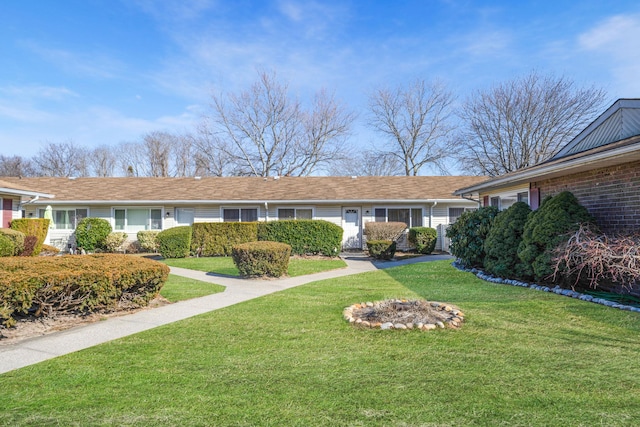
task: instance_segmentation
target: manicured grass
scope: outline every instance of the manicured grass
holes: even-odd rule
[[[225,287],[220,285],[210,283],[170,274],[167,281],[160,292],[161,296],[172,302],[176,302],[208,295],[224,291]]]
[[[25,426],[36,425],[285,426],[434,426],[438,425],[525,426],[631,426],[640,424],[640,315],[538,291],[483,282],[470,274],[455,270],[446,262],[431,262],[312,283],[199,316],[25,368],[0,376],[0,425]],[[415,296],[457,304],[466,314],[466,322],[461,330],[411,331],[358,330],[342,320],[342,308],[355,302]]]
[[[201,258],[161,259],[160,261],[170,266],[233,276],[239,276],[239,272],[234,263],[232,257],[203,257]],[[306,275],[346,267],[346,263],[340,259],[317,259],[291,258],[289,264],[288,275],[292,277]]]

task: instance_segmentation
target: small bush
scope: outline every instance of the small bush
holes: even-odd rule
[[[0,257],[9,257],[14,256],[15,248],[15,246],[12,240],[8,237],[3,234],[0,234]]]
[[[375,259],[387,260],[391,260],[394,256],[396,251],[396,242],[389,240],[367,240],[367,246],[369,255]]]
[[[169,269],[165,264],[143,258],[112,254],[77,256],[41,257],[28,259],[17,257],[0,259],[0,325],[10,326],[15,322],[14,315],[31,313],[37,316],[67,313],[85,313],[105,309],[112,309],[118,306],[133,307],[145,305],[158,294],[168,277]]]
[[[125,232],[111,232],[106,238],[104,244],[105,249],[109,252],[116,252],[124,250],[123,246],[128,236]]]
[[[19,231],[11,229],[5,228],[0,228],[0,235],[3,235],[8,238],[13,242],[14,246],[14,251],[13,255],[16,256],[21,254],[24,250],[24,246],[25,234]]]
[[[292,253],[296,255],[313,255],[320,254],[331,257],[337,256],[342,244],[343,229],[337,225],[327,221],[321,220],[280,220],[278,221],[263,222],[258,224],[258,240],[263,241],[272,241],[285,243],[291,246]]]
[[[100,218],[94,218],[88,217],[82,219],[78,224],[75,231],[76,242],[76,246],[85,250],[86,251],[94,251],[97,249],[106,249],[105,245],[107,236],[112,232],[111,224],[107,220]]]
[[[291,253],[291,246],[284,243],[265,241],[252,242],[235,245],[232,250],[232,254],[233,260],[242,277],[258,277],[262,276],[279,277],[286,274]]]
[[[193,223],[193,236],[191,244],[192,251],[200,256],[229,256],[232,252],[233,246],[241,243],[254,242],[258,240],[258,223],[254,222],[223,222],[219,223]]]
[[[435,248],[437,240],[437,232],[435,229],[427,227],[414,227],[409,229],[408,239],[410,243],[414,245],[418,253],[425,254],[431,254]]]
[[[38,255],[49,231],[50,220],[42,218],[24,218],[20,219],[15,219],[11,221],[10,228],[21,232],[27,236],[34,236],[36,241],[31,244],[28,251],[26,247],[26,236],[25,239],[25,250],[19,255],[26,256],[34,256]]]
[[[146,252],[157,253],[159,249],[157,238],[159,231],[153,230],[141,230],[143,231],[138,231],[136,236],[139,243],[140,250]]]
[[[407,225],[403,222],[366,222],[364,232],[368,240],[387,240],[396,241],[404,232],[407,229]]]
[[[491,228],[494,219],[498,213],[498,208],[489,206],[473,211],[466,211],[459,217],[455,223],[450,225],[446,232],[446,236],[451,239],[450,246],[450,252],[459,259],[461,263],[468,267],[481,267],[485,256],[484,245],[485,240]]]
[[[585,208],[580,204],[572,193],[565,191],[555,196],[546,198],[538,210],[532,212],[529,216],[523,232],[523,237],[518,249],[518,256],[522,262],[525,278],[532,278],[537,281],[546,281],[555,272],[552,259],[554,250],[562,243],[568,240],[569,234],[579,229],[582,223],[594,224],[594,219]]]
[[[517,202],[507,209],[499,213],[495,219],[494,223],[485,240],[484,248],[486,255],[484,259],[484,267],[490,273],[496,276],[506,278],[512,278],[523,277],[523,273],[522,264],[518,256],[518,248],[521,241],[525,225],[528,217],[531,211],[530,207],[524,202]]]
[[[159,246],[159,253],[165,258],[183,258],[189,256],[191,246],[192,230],[191,226],[179,226],[162,231],[157,235],[157,239]]]
[[[24,256],[28,257],[33,256],[36,249],[36,247],[38,243],[38,238],[35,236],[28,235],[25,237],[24,244],[24,248],[20,256]],[[40,249],[40,251],[42,247],[41,245]]]

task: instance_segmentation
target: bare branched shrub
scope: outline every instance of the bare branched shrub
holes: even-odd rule
[[[581,225],[579,229],[571,235],[568,241],[557,248],[554,254],[554,280],[560,275],[574,279],[574,285],[581,283],[587,283],[589,287],[596,289],[606,284],[617,285],[628,291],[640,281],[640,234],[631,235],[611,236],[596,233],[587,225]]]
[[[407,224],[403,222],[367,222],[365,225],[365,233],[368,241],[383,240],[396,241],[404,232],[407,228]]]

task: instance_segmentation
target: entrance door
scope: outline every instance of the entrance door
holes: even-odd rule
[[[361,240],[361,225],[360,208],[354,207],[345,207],[343,210],[343,228],[344,232],[343,237],[343,249],[362,249]]]

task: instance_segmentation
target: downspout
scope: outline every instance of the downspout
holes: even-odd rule
[[[471,198],[473,197],[468,197],[463,194],[460,197],[467,200],[475,202],[481,207],[482,201],[478,199],[478,200]]]
[[[265,211],[265,222],[268,222],[269,219],[268,214],[269,216],[268,211],[268,202],[265,201],[264,203]]]
[[[433,209],[433,208],[437,206],[438,202],[439,201],[434,201],[434,203],[430,206],[429,221],[429,228],[432,228]]]

